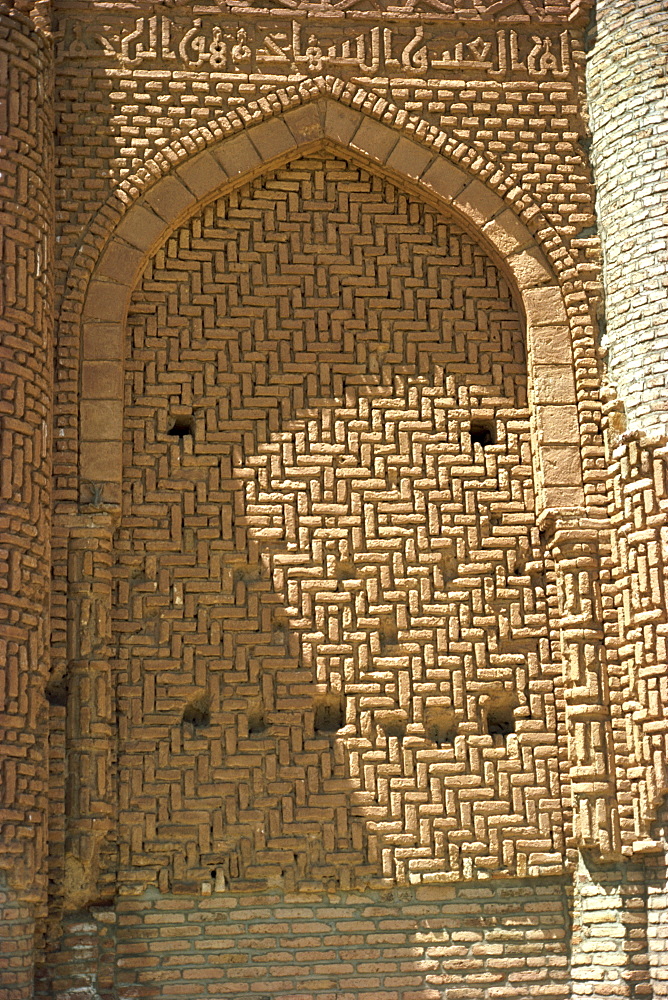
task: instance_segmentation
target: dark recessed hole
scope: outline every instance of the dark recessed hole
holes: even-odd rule
[[[458,574],[459,563],[456,551],[454,546],[449,546],[443,550],[441,557],[442,570],[445,582],[452,581]]]
[[[210,713],[210,701],[208,695],[201,695],[195,697],[185,706],[181,722],[190,724],[195,728],[202,728],[208,726],[211,720]]]
[[[407,721],[405,713],[401,710],[378,713],[376,717],[379,726],[386,737],[395,737],[401,739],[405,738],[407,727]]]
[[[515,732],[515,724],[513,708],[508,705],[492,707],[487,714],[487,731],[489,735],[502,737],[504,739],[510,734]]]
[[[345,723],[345,706],[343,697],[335,693],[328,693],[317,696],[315,703],[314,729],[319,733],[334,733],[343,727]]]
[[[352,579],[355,579],[355,564],[350,560],[341,560],[336,564],[335,573],[336,578],[339,584]]]
[[[50,706],[66,708],[68,695],[66,682],[63,680],[51,682],[47,687],[45,693],[47,702]]]
[[[248,732],[250,737],[255,737],[263,735],[267,729],[267,725],[262,707],[254,707],[249,710],[247,715],[248,725]]]
[[[191,415],[181,415],[174,418],[172,425],[168,431],[168,435],[183,438],[187,436],[193,436],[194,432],[194,417]]]
[[[446,745],[453,745],[457,731],[457,727],[453,710],[439,707],[428,707],[425,714],[425,731],[427,739],[439,746]]]
[[[471,421],[470,434],[472,446],[479,445],[483,448],[496,443],[496,429],[494,423],[490,421]]]

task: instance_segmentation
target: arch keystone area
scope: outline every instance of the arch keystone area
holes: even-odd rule
[[[438,151],[420,144],[410,135],[333,99],[321,97],[224,137],[175,167],[132,204],[114,230],[92,274],[83,308],[83,350],[80,422],[81,448],[80,480],[103,484],[106,502],[120,502],[122,476],[122,427],[125,324],[131,295],[148,257],[180,225],[214,199],[298,157],[327,148],[368,168],[375,168],[410,193],[453,216],[499,259],[513,282],[526,315],[531,413],[538,447],[535,451],[538,510],[580,508],[585,505],[571,334],[562,293],[550,264],[532,234],[505,200]]]

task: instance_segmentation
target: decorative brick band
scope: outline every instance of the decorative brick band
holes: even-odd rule
[[[336,100],[321,99],[264,120],[233,135],[221,126],[219,139],[208,148],[191,156],[137,198],[117,225],[96,266],[88,287],[83,312],[83,352],[81,398],[81,479],[105,484],[105,499],[114,503],[120,499],[122,396],[125,326],[129,298],[146,260],[177,226],[213,199],[259,175],[308,152],[327,147],[384,174],[438,208],[448,210],[500,260],[519,293],[527,319],[532,409],[539,443],[537,477],[539,508],[580,508],[584,502],[571,337],[565,304],[554,271],[530,230],[502,198],[469,171],[447,159],[442,150],[417,143],[404,113],[406,131],[390,126]]]

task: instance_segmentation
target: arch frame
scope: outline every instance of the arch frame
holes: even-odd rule
[[[80,401],[80,483],[93,485],[106,504],[120,504],[122,489],[122,441],[126,324],[131,295],[149,258],[173,231],[214,200],[299,157],[323,151],[336,153],[377,174],[454,219],[485,247],[507,277],[525,314],[528,353],[529,401],[535,446],[533,450],[538,515],[551,511],[583,511],[585,500],[572,336],[561,286],[543,249],[509,202],[437,148],[417,142],[412,129],[393,127],[324,93],[315,100],[282,110],[229,135],[222,131],[219,139],[175,165],[133,201],[113,229],[93,269],[83,302]]]

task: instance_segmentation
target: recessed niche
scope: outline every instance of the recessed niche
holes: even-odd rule
[[[207,694],[202,694],[194,697],[184,708],[182,718],[182,722],[192,725],[193,729],[203,728],[209,725],[211,720],[210,713],[210,700]]]
[[[343,696],[333,692],[317,695],[314,704],[315,711],[314,726],[316,732],[326,734],[335,733],[345,725],[345,705]]]
[[[386,737],[395,737],[401,739],[405,737],[407,729],[407,719],[405,711],[397,710],[381,711],[376,713],[376,721],[380,730],[383,732]]]
[[[226,889],[226,880],[224,868],[222,866],[211,869],[211,877],[213,884],[213,891],[217,893],[224,892]]]
[[[339,584],[349,580],[355,579],[355,563],[351,560],[340,560],[335,567],[335,576]]]
[[[266,733],[267,729],[267,724],[262,706],[258,705],[250,707],[247,714],[248,731],[249,737],[259,737]]]
[[[515,732],[515,725],[514,710],[517,706],[517,699],[511,695],[489,705],[486,714],[486,729],[488,734],[504,741],[511,734]]]
[[[453,709],[437,706],[428,706],[425,713],[425,733],[428,739],[438,746],[453,745],[457,731],[457,726]]]
[[[178,415],[172,419],[171,425],[167,433],[171,436],[179,438],[183,438],[194,435],[194,425],[195,423],[193,415]]]
[[[493,421],[481,420],[473,420],[470,426],[470,434],[472,446],[478,445],[484,449],[485,448],[496,443],[496,428]]]
[[[382,652],[386,652],[390,650],[394,650],[399,644],[397,623],[394,614],[381,614],[379,617],[379,629],[378,631],[380,648]]]
[[[50,682],[47,686],[45,693],[46,699],[48,704],[53,707],[57,707],[66,708],[68,695],[67,686],[65,679]]]

